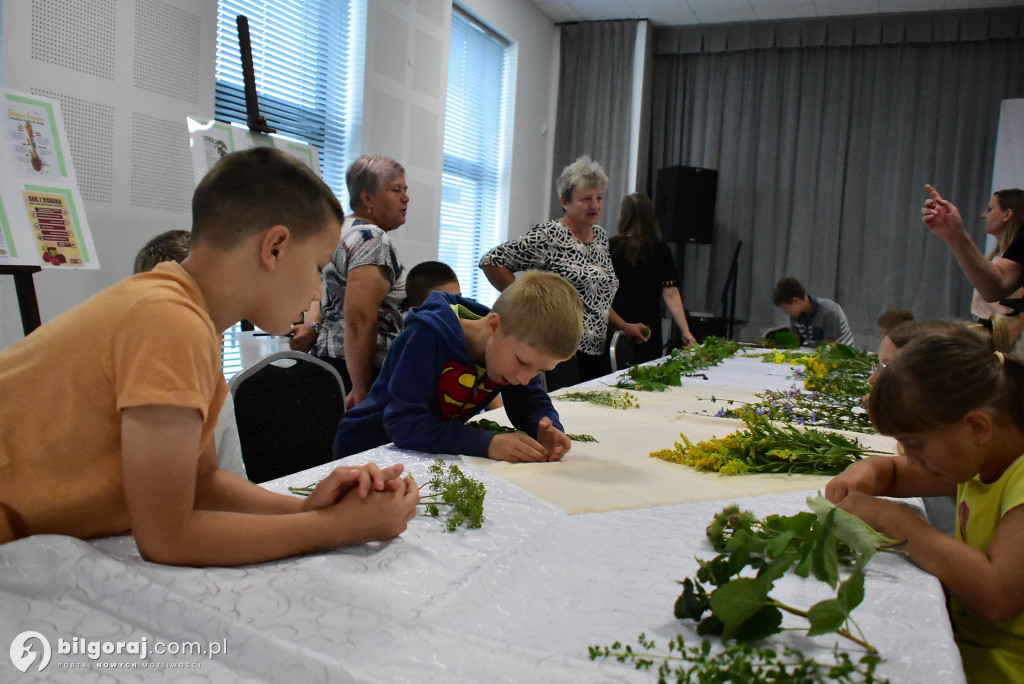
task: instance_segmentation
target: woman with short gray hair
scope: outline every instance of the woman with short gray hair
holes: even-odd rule
[[[547,270],[559,274],[574,285],[584,305],[584,329],[576,359],[579,369],[578,381],[585,381],[611,372],[607,343],[608,328],[622,330],[631,338],[639,342],[647,340],[642,323],[625,323],[611,307],[618,284],[610,256],[607,232],[598,224],[608,180],[602,167],[585,154],[564,168],[556,184],[564,214],[561,218],[533,226],[529,232],[495,247],[482,256],[479,264],[491,284],[501,291],[515,280],[514,273],[531,269]]]
[[[346,175],[352,213],[344,222],[341,239],[334,256],[323,272],[322,328],[317,333],[315,354],[337,368],[345,381],[347,393],[346,406],[350,409],[365,398],[390,346],[403,327],[406,273],[388,234],[405,223],[408,198],[404,167],[395,160],[379,155],[363,155],[351,165]]]

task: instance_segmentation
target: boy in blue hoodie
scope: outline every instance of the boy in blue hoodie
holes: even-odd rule
[[[405,329],[396,339],[366,399],[345,414],[334,443],[334,458],[340,458],[393,441],[397,447],[432,453],[463,454],[507,461],[552,461],[560,459],[571,445],[538,375],[574,355],[582,333],[582,305],[574,287],[564,279],[550,272],[528,271],[502,292],[491,310],[474,301],[440,291],[433,292],[421,307],[412,310],[405,319]],[[507,413],[518,433],[496,433],[464,424],[500,392]]]

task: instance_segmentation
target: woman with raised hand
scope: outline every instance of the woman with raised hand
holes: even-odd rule
[[[985,222],[985,232],[997,239],[997,244],[987,257],[993,262],[1001,258],[1018,233],[1024,214],[1024,189],[1003,189],[994,193],[981,217]],[[1009,350],[1018,355],[1024,354],[1024,346],[1019,338],[1024,327],[1024,316],[1013,316],[1005,319],[1013,310],[988,300],[975,290],[972,297],[971,311],[981,323],[992,330],[994,338],[1000,337],[996,349]],[[1019,289],[1010,296],[1017,299],[1024,296],[1024,290]]]

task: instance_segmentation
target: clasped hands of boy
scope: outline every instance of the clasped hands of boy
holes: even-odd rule
[[[373,463],[358,466],[338,467],[318,483],[311,494],[301,502],[302,511],[323,511],[329,515],[336,513],[354,517],[353,521],[360,521],[356,528],[363,532],[364,539],[349,539],[346,543],[361,543],[396,536],[405,530],[406,525],[416,514],[415,506],[420,499],[418,484],[410,477],[401,477],[405,467],[402,463],[382,468]],[[406,509],[406,518],[397,530],[375,510],[381,501],[378,497],[388,497],[392,499],[412,498],[404,503],[411,504],[411,516]]]

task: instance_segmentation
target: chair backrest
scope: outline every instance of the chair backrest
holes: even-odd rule
[[[553,370],[541,373],[541,382],[542,386],[546,391],[550,392],[560,388],[574,385],[579,383],[579,373],[578,362],[575,355],[560,363]]]
[[[339,372],[325,362],[308,354],[294,351],[282,351],[266,356],[234,377],[230,383],[244,464],[248,478],[257,484],[334,460],[332,450],[338,424],[345,411],[345,392]]]
[[[635,350],[632,341],[627,337],[623,331],[619,330],[612,335],[609,347],[609,352],[612,371],[614,372],[628,368],[635,364]]]

